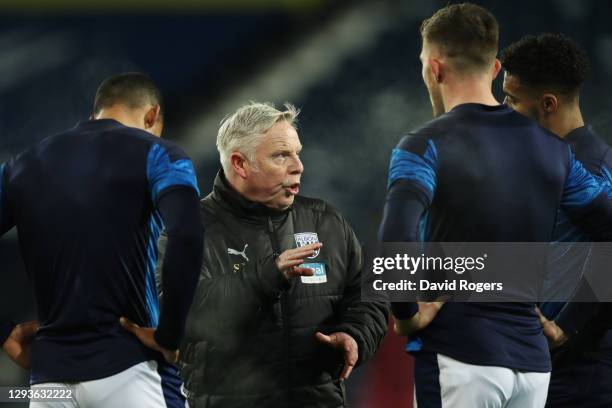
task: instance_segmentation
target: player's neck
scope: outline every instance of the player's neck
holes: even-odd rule
[[[577,105],[569,107],[562,111],[558,111],[556,115],[557,116],[556,120],[552,121],[550,128],[551,131],[559,136],[559,137],[564,138],[571,132],[576,129],[584,126],[584,121],[579,106]]]
[[[447,85],[442,91],[442,96],[446,113],[459,105],[469,103],[474,103],[492,106],[499,105],[499,103],[492,94],[490,81],[474,80],[467,80]]]
[[[112,107],[102,109],[94,118],[95,120],[102,119],[111,119],[116,121],[127,127],[140,128],[138,118],[132,112],[122,108],[122,107],[117,105],[113,105]]]

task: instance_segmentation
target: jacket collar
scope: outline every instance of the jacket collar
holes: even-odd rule
[[[115,120],[110,118],[108,119],[91,119],[84,121],[79,122],[75,127],[75,129],[80,129],[85,130],[96,129],[125,128],[126,126]]]
[[[594,134],[593,130],[590,125],[586,125],[575,129],[570,132],[566,135],[565,140],[570,143],[574,143],[578,142],[582,139],[588,139],[593,138]]]
[[[222,169],[217,174],[214,181],[212,197],[217,203],[240,218],[254,221],[263,222],[270,218],[276,221],[284,219],[292,210],[293,206],[285,210],[278,210],[272,209],[260,203],[254,202],[249,200],[236,191],[227,180]]]

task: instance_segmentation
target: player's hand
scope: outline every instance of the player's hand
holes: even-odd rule
[[[315,272],[310,268],[304,268],[298,266],[304,263],[305,258],[313,256],[322,245],[322,243],[314,243],[305,246],[284,251],[276,260],[276,265],[286,279],[290,279],[299,276],[312,276]]]
[[[346,333],[342,332],[336,332],[329,335],[326,335],[318,331],[315,335],[318,341],[331,347],[342,351],[344,356],[344,366],[340,376],[340,380],[346,380],[350,375],[358,359],[358,346],[353,337]]]
[[[179,354],[179,350],[171,350],[161,347],[154,338],[155,328],[149,328],[141,327],[124,317],[120,317],[120,322],[121,326],[133,334],[147,347],[161,353],[167,362],[173,364],[178,361]]]
[[[548,341],[550,350],[552,350],[557,348],[563,345],[569,338],[559,326],[553,321],[549,320],[542,314],[540,310],[536,306],[536,311],[543,329],[543,332]]]
[[[430,324],[444,304],[443,300],[433,302],[418,302],[418,311],[412,318],[404,320],[400,320],[393,317],[394,321],[394,332],[401,336],[408,336],[415,332],[421,330]]]
[[[3,345],[4,350],[12,360],[24,369],[29,369],[30,365],[31,344],[39,327],[38,321],[29,321],[15,326],[11,332],[8,338]]]

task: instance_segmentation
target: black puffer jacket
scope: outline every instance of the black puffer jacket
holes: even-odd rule
[[[388,305],[384,303],[365,303],[360,301],[361,248],[351,228],[340,214],[323,201],[297,196],[291,209],[281,212],[247,201],[229,186],[223,175],[219,174],[215,181],[213,192],[201,201],[202,217],[205,229],[205,258],[195,299],[188,319],[186,339],[182,348],[180,364],[191,407],[201,408],[294,407],[346,407],[344,384],[338,380],[343,363],[343,353],[318,343],[314,335],[317,330],[327,333],[343,331],[353,336],[359,345],[359,363],[363,363],[375,353],[387,330]],[[306,280],[318,282],[308,283],[297,277],[288,282],[276,268],[274,254],[309,242],[315,239],[323,243],[319,255],[307,261],[319,268],[319,275]],[[163,258],[164,239],[159,242]]]

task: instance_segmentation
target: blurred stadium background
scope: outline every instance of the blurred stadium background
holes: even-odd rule
[[[194,158],[203,194],[209,192],[219,163],[214,141],[219,121],[248,100],[283,102],[290,101],[301,108],[299,131],[304,147],[303,194],[327,199],[347,216],[362,241],[374,240],[383,202],[388,156],[401,134],[432,118],[429,100],[421,81],[419,24],[446,1],[373,0],[369,1],[317,0],[87,0],[1,0],[0,5],[0,162],[52,133],[71,127],[89,116],[96,87],[106,76],[125,71],[144,71],[160,84],[166,99],[167,125],[164,136],[177,142]],[[612,3],[605,0],[565,0],[515,1],[475,0],[492,11],[500,22],[502,47],[528,33],[563,32],[577,40],[589,52],[593,70],[585,87],[582,100],[585,119],[605,138],[612,142],[612,31],[609,21]],[[354,373],[347,386],[352,407],[411,407],[410,358],[402,352],[402,340],[390,334],[376,360]],[[12,232],[0,240],[0,311],[18,322],[35,317],[35,305],[18,251],[16,234]],[[0,385],[26,385],[27,375],[0,353]],[[498,79],[495,86],[501,101],[501,79]]]

